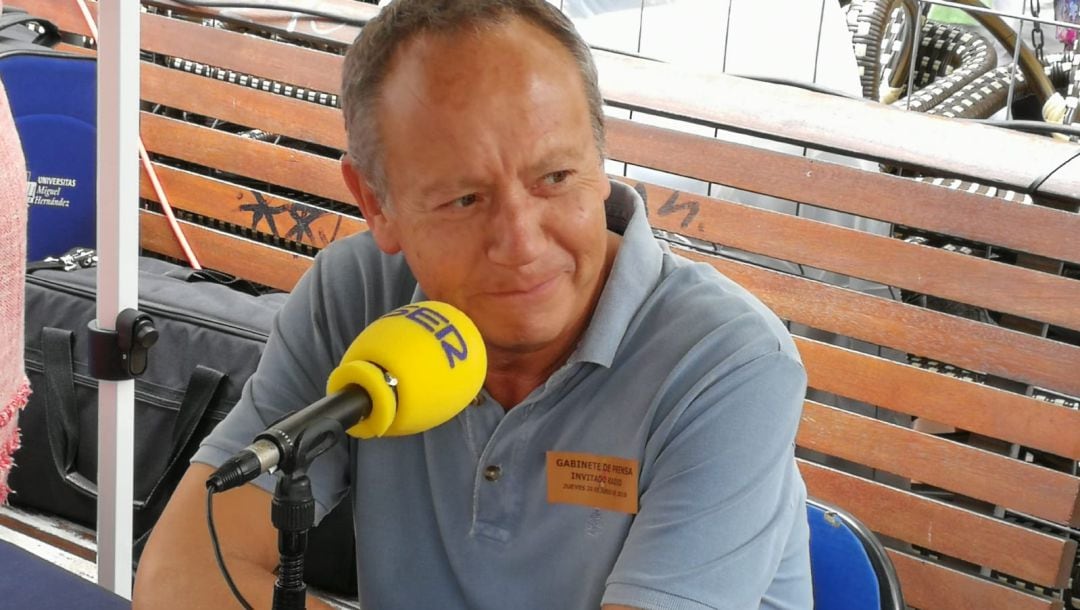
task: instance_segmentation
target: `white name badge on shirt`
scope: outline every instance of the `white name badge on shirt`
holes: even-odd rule
[[[548,503],[570,503],[630,514],[638,513],[638,486],[639,464],[637,460],[583,453],[547,451],[546,455]]]

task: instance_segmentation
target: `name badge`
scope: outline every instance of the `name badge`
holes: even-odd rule
[[[638,513],[638,487],[639,465],[637,460],[591,454],[548,451],[546,455],[547,487],[548,502],[575,504],[630,514]]]

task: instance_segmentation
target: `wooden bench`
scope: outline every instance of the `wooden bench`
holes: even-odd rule
[[[689,248],[684,255],[707,262],[751,290],[787,321],[908,354],[898,362],[804,338],[797,339],[813,389],[940,425],[951,433],[937,435],[808,400],[798,438],[799,447],[830,458],[800,461],[811,495],[845,507],[888,541],[908,605],[929,610],[1044,610],[1064,608],[1076,560],[1080,507],[1080,410],[1080,216],[1080,147],[1044,138],[894,110],[883,106],[734,78],[680,73],[659,64],[597,51],[604,94],[610,104],[877,161],[947,178],[942,184],[897,177],[621,119],[608,122],[611,159],[894,224],[895,235],[878,235],[629,179],[647,198],[652,224],[671,236],[745,251],[988,311],[991,323],[868,294]],[[169,199],[201,264],[288,291],[326,243],[365,228],[338,173],[345,135],[336,101],[342,52],[358,30],[280,13],[244,10],[198,11],[163,0],[150,0],[142,19],[142,135]],[[88,30],[74,0],[12,0],[73,34],[66,47],[89,53]],[[156,204],[158,197],[144,178],[140,237],[146,251],[183,258]],[[306,3],[365,19],[377,9],[345,0]],[[837,462],[892,474],[892,484],[855,474]],[[899,239],[907,234],[955,244],[952,250]],[[1019,202],[1032,185],[1040,186],[1034,205]]]

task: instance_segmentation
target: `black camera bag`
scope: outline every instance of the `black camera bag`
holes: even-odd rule
[[[148,370],[135,381],[134,495],[133,526],[136,560],[151,530],[182,475],[199,443],[238,401],[243,385],[257,367],[274,316],[287,295],[279,293],[260,295],[249,283],[212,272],[194,270],[143,256],[139,273],[139,310],[152,318],[160,337],[150,351]],[[71,270],[55,269],[65,262],[30,263],[26,284],[25,362],[33,393],[20,418],[22,441],[10,479],[13,505],[37,509],[92,528],[96,526],[97,420],[97,380],[87,374],[87,323],[95,318],[96,268],[89,263],[90,254],[65,258]],[[312,531],[307,564],[308,583],[326,591],[347,595],[356,592],[352,524],[346,500]]]

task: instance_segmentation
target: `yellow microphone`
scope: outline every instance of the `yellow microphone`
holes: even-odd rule
[[[362,331],[346,351],[339,365],[328,377],[326,397],[279,420],[255,437],[254,442],[225,462],[207,481],[207,486],[217,492],[233,488],[279,467],[288,473],[297,465],[305,465],[335,444],[345,433],[361,439],[415,434],[440,425],[453,418],[475,398],[482,388],[487,369],[486,350],[477,326],[462,312],[449,304],[435,301],[424,301],[401,307],[379,318]]]
[[[372,407],[369,415],[345,430],[349,435],[360,438],[410,435],[435,427],[451,419],[474,399],[481,390],[487,370],[486,352],[479,330],[465,314],[451,305],[435,301],[425,301],[404,306],[379,318],[359,335],[345,353],[339,366],[331,373],[327,385],[328,396],[354,386],[361,388],[370,396]]]

